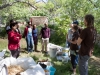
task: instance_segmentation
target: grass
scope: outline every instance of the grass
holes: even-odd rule
[[[70,69],[70,65],[71,67],[70,60],[68,63],[64,63],[60,61],[59,61],[55,58],[51,58],[47,55],[40,53],[34,52],[30,54],[27,54],[27,51],[25,50],[26,46],[26,42],[25,39],[22,39],[21,42],[21,56],[19,57],[24,57],[22,56],[26,57],[31,56],[37,63],[39,59],[40,60],[44,60],[48,59],[50,62],[51,60],[51,62],[56,69],[56,71],[55,75],[71,75],[71,72],[69,71]],[[92,59],[90,60],[89,61],[89,75],[100,75],[100,61],[98,60],[99,61]],[[6,55],[7,56],[5,57],[10,56],[9,50],[7,48],[7,43],[8,43],[7,39],[0,39],[0,50],[7,49]],[[99,50],[97,46],[95,47],[96,51],[95,49],[96,52],[94,52],[95,56],[97,52],[98,54],[98,50]],[[39,42],[38,46],[38,50],[41,50],[41,45]],[[77,68],[77,75],[79,75],[78,66]],[[100,55],[99,53],[98,56]],[[99,57],[98,59],[100,59]]]

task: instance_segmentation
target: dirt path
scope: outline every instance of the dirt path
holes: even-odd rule
[[[89,64],[93,65],[99,68],[100,68],[100,57],[92,56],[89,61]]]

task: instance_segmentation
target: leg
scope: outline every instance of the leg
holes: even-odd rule
[[[28,50],[28,40],[26,36],[26,46],[27,44],[26,50]]]
[[[20,54],[20,49],[19,49],[17,50],[16,51],[17,55],[16,58],[18,58]]]
[[[77,64],[75,62],[76,56],[75,55],[71,55],[71,62],[73,70],[73,74],[76,74],[76,68]]]
[[[38,45],[34,44],[34,50],[37,51],[37,46]]]
[[[18,49],[16,50],[11,50],[12,57],[17,58],[19,57],[19,50]]]
[[[42,51],[44,51],[44,39],[42,39]]]
[[[33,43],[34,45],[33,41],[33,37],[30,36],[30,51],[33,51]]]
[[[27,35],[27,49],[29,53],[30,51],[30,37],[31,36]]]
[[[80,75],[88,75],[88,64],[89,56],[88,55],[82,56],[79,55],[79,69]]]
[[[37,37],[33,37],[34,39],[34,50],[37,51],[37,46],[38,38]]]
[[[47,52],[48,51],[47,48],[48,42],[49,44],[49,39],[48,39],[46,40],[45,41],[45,51]]]

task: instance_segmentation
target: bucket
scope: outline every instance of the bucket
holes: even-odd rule
[[[57,48],[55,47],[49,47],[49,53],[50,57],[54,58],[56,56]]]
[[[54,67],[50,66],[48,66],[47,69],[48,71],[49,69],[50,75],[54,75],[56,70]]]

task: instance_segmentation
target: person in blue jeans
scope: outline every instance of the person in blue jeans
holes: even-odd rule
[[[33,50],[33,43],[34,45],[33,41],[34,43],[32,33],[32,27],[31,22],[28,22],[28,26],[25,28],[24,33],[25,38],[26,36],[27,48],[28,52],[32,52]]]
[[[76,75],[76,69],[78,62],[78,49],[79,49],[77,44],[77,40],[79,36],[79,33],[77,32],[78,28],[77,26],[73,26],[72,29],[73,33],[72,40],[68,40],[71,44],[70,46],[70,50],[71,62],[73,73],[72,75]]]

